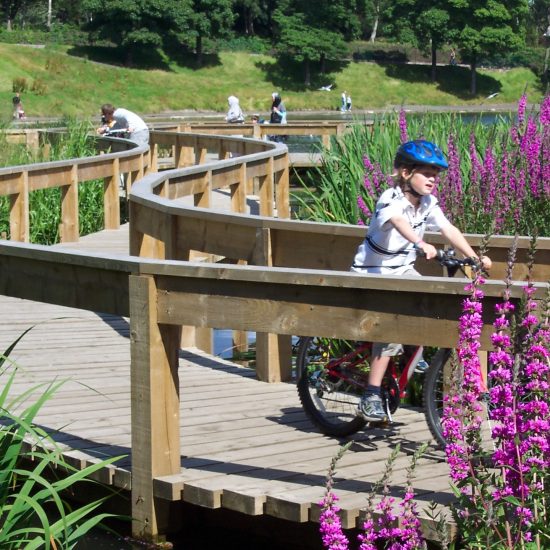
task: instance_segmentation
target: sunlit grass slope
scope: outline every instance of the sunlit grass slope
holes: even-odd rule
[[[0,100],[5,107],[1,110],[4,119],[11,114],[12,80],[17,77],[26,79],[28,90],[22,94],[25,110],[29,116],[51,116],[68,115],[82,117],[97,115],[99,105],[107,101],[143,113],[159,113],[166,111],[187,109],[224,112],[226,108],[228,95],[237,95],[245,112],[267,112],[273,91],[280,91],[289,110],[334,109],[339,105],[340,94],[344,89],[352,95],[354,109],[377,109],[401,104],[440,105],[480,104],[488,94],[499,92],[498,103],[515,103],[526,89],[531,102],[541,98],[536,76],[529,69],[495,70],[480,70],[478,76],[479,93],[473,99],[468,93],[470,76],[467,67],[438,67],[438,82],[431,84],[429,77],[429,67],[424,65],[383,65],[365,62],[350,62],[338,70],[317,79],[313,90],[306,89],[301,82],[302,75],[278,64],[273,57],[235,52],[222,52],[214,62],[198,70],[170,63],[171,70],[138,70],[102,64],[67,54],[67,48],[35,48],[0,43]],[[333,83],[333,92],[315,90],[319,85]]]

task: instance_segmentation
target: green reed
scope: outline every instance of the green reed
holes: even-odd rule
[[[17,366],[9,360],[10,354],[21,339],[30,329],[28,329],[14,341],[0,357],[0,376],[1,380],[0,403],[0,548],[7,550],[56,550],[69,550],[91,529],[114,515],[99,512],[105,497],[76,508],[66,500],[65,495],[70,494],[78,486],[82,491],[84,483],[98,484],[88,476],[122,458],[117,457],[98,462],[82,470],[77,470],[67,463],[58,446],[45,429],[35,423],[35,419],[45,403],[51,399],[64,382],[38,383],[18,395],[13,395],[13,389],[16,383]]]
[[[13,166],[31,164],[39,162],[65,160],[96,155],[93,140],[90,136],[91,127],[89,123],[69,119],[63,122],[66,129],[50,138],[50,149],[48,159],[44,157],[44,147],[34,153],[23,145],[8,143],[5,132],[0,127],[0,166]],[[54,244],[59,242],[59,225],[61,221],[61,190],[57,188],[32,191],[29,196],[30,242],[40,244]],[[79,226],[80,236],[102,230],[104,221],[103,180],[93,180],[79,184]],[[3,196],[0,199],[0,235],[10,236],[9,217],[9,197]]]
[[[369,125],[358,119],[345,135],[333,142],[331,150],[323,150],[323,164],[312,170],[302,182],[305,190],[294,195],[294,201],[298,204],[297,218],[316,221],[358,224],[366,222],[356,200],[360,195],[372,211],[378,197],[376,193],[368,193],[363,184],[365,176],[364,157],[380,167],[380,176],[387,179],[392,172],[394,154],[401,141],[401,132],[399,124],[399,113],[393,112],[379,116]],[[490,124],[485,124],[481,117],[465,118],[459,113],[425,113],[407,117],[407,131],[409,140],[423,138],[439,144],[445,149],[450,133],[454,136],[455,143],[460,155],[463,184],[467,191],[469,184],[472,165],[469,153],[472,135],[475,136],[474,146],[481,158],[488,147],[492,147],[498,158],[508,142],[511,121],[505,116],[499,116]],[[456,223],[466,232],[487,233],[491,219],[468,203],[462,207],[463,219]]]

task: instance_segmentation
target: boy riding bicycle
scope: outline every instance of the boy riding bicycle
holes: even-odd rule
[[[398,149],[394,161],[395,175],[395,186],[383,192],[378,201],[365,238],[356,253],[352,267],[352,271],[390,275],[421,275],[413,268],[418,252],[428,259],[436,258],[436,248],[422,240],[425,230],[439,231],[451,245],[465,256],[475,258],[488,270],[491,266],[491,260],[484,255],[480,260],[459,229],[450,223],[443,213],[436,198],[431,195],[440,172],[449,167],[441,150],[433,143],[423,140],[416,140],[403,143]],[[370,422],[380,422],[388,419],[382,400],[381,386],[390,358],[402,352],[402,346],[398,344],[374,343],[372,351],[371,365],[367,389],[361,399],[358,413]]]

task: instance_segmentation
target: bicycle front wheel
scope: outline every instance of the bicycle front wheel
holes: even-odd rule
[[[357,414],[359,400],[366,386],[369,361],[368,353],[361,348],[356,348],[356,342],[330,338],[308,337],[300,340],[297,357],[298,395],[307,415],[323,434],[334,436],[346,436],[354,433],[365,427],[366,421]],[[340,360],[349,354],[349,361]]]
[[[447,444],[442,428],[441,420],[443,415],[444,397],[450,393],[452,381],[452,369],[451,365],[452,351],[448,349],[439,349],[434,356],[426,375],[423,394],[426,419],[431,433],[438,444],[444,448]],[[481,422],[479,428],[479,445],[481,450],[486,451],[494,450],[494,442],[492,438],[492,422],[490,416],[490,409],[489,396],[488,391],[481,395],[480,400],[481,407],[478,416]]]
[[[440,446],[445,447],[447,443],[443,435],[441,420],[443,415],[444,397],[450,383],[451,368],[450,370],[451,349],[439,349],[435,354],[426,373],[423,389],[423,400],[426,418],[428,426],[433,437]]]

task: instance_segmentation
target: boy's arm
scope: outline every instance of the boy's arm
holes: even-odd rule
[[[451,224],[448,225],[441,228],[441,233],[449,242],[449,243],[466,257],[472,257],[481,260],[482,263],[485,269],[490,269],[492,261],[487,256],[479,257],[471,247],[462,233],[458,228]]]
[[[408,220],[403,215],[395,215],[390,218],[389,221],[398,232],[406,239],[415,245],[418,250],[421,250],[427,259],[435,258],[437,252],[436,248],[432,245],[424,242],[414,231]]]

